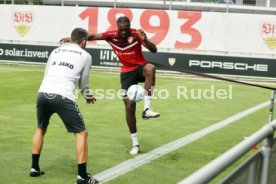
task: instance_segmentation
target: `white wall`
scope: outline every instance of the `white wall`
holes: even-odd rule
[[[11,5],[0,5],[0,41],[13,40],[23,42],[54,42],[56,43],[63,37],[69,36],[73,28],[78,27],[82,27],[87,29],[92,33],[106,31],[113,23],[116,28],[115,22],[117,17],[124,14],[128,15],[132,20],[132,28],[143,28],[147,33],[149,38],[156,43],[159,48],[172,49],[183,49],[189,51],[223,52],[226,53],[265,54],[275,58],[276,50],[276,16],[270,15],[234,14],[207,12],[196,12],[174,11],[160,10],[126,9],[95,8],[77,7],[36,6],[35,6]],[[107,44],[103,41],[97,41],[96,44]],[[268,40],[266,43],[264,39]]]

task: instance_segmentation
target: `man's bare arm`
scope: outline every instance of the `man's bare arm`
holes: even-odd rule
[[[100,34],[89,34],[88,37],[88,41],[99,40],[103,40],[102,37],[102,33],[98,33]]]
[[[157,52],[157,48],[155,44],[148,40],[146,35],[144,31],[140,29],[138,29],[138,32],[139,36],[143,42],[142,41],[143,46],[144,46],[150,51],[153,53],[156,53]]]
[[[103,40],[102,37],[102,33],[98,33],[100,34],[89,34],[88,37],[88,41],[99,40]],[[70,37],[65,37],[67,38],[62,38],[60,41],[60,43],[66,43],[71,42],[71,41]]]
[[[156,45],[147,39],[145,39],[142,44],[144,45],[142,46],[144,46],[150,51],[153,53],[157,53],[157,49]]]

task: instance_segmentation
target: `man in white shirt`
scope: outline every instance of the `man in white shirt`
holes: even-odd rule
[[[77,184],[92,184],[100,182],[86,172],[87,156],[87,133],[83,119],[75,101],[76,100],[75,91],[78,86],[88,104],[96,102],[92,92],[89,89],[89,73],[92,62],[91,55],[84,50],[87,41],[88,35],[87,31],[81,28],[75,28],[71,34],[71,44],[59,47],[53,50],[47,62],[44,77],[40,87],[37,99],[37,115],[38,127],[34,134],[32,144],[32,166],[30,174],[31,178],[45,174],[40,170],[39,163],[39,159],[43,144],[43,139],[47,129],[51,115],[56,112],[61,118],[68,132],[75,133],[77,146],[76,146],[78,169]]]

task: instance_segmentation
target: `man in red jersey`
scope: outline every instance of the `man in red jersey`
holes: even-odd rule
[[[156,45],[147,39],[147,37],[144,31],[140,29],[136,30],[130,28],[130,21],[128,17],[122,16],[117,19],[117,24],[118,30],[104,32],[104,33],[95,34],[91,34],[88,36],[88,40],[106,40],[110,45],[118,57],[122,65],[121,70],[120,79],[121,77],[121,87],[125,92],[130,86],[139,82],[145,82],[144,87],[147,93],[144,99],[144,110],[142,116],[143,119],[155,118],[161,115],[157,112],[153,112],[150,108],[150,104],[151,98],[155,84],[155,67],[144,59],[142,52],[142,45],[146,48],[153,53],[156,53],[157,51]],[[134,155],[138,154],[140,150],[137,133],[136,118],[135,114],[136,108],[136,103],[131,102],[128,98],[124,98],[125,109],[126,115],[126,119],[129,129],[131,135],[132,143],[132,148],[130,154]],[[126,92],[124,95],[126,96]]]
[[[134,84],[138,84],[138,82],[145,82],[144,87],[147,93],[144,98],[144,110],[142,114],[143,119],[155,118],[160,116],[160,114],[151,110],[150,107],[151,98],[153,93],[153,89],[155,85],[155,67],[144,59],[142,52],[142,45],[146,48],[153,53],[156,53],[157,51],[156,45],[147,39],[147,37],[144,31],[140,29],[136,30],[130,28],[130,22],[129,17],[123,16],[117,19],[117,24],[118,30],[110,31],[105,32],[97,34],[89,34],[88,39],[89,41],[96,40],[104,40],[108,42],[111,46],[114,51],[117,55],[122,65],[121,70],[120,79],[121,77],[121,85],[122,89],[126,92],[129,87]],[[131,135],[132,143],[132,148],[129,154],[135,155],[139,153],[140,149],[137,132],[136,119],[136,103],[131,102],[127,97],[123,99],[125,105],[126,119],[129,129]],[[66,39],[62,39],[62,41],[66,41]],[[124,97],[126,97],[126,93],[124,93]]]

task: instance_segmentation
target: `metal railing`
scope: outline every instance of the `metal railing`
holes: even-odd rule
[[[210,181],[227,168],[231,165],[243,155],[249,151],[250,151],[253,146],[260,142],[265,138],[268,136],[273,134],[273,133],[276,129],[276,120],[271,123],[266,125],[261,129],[257,132],[255,133],[246,140],[245,140],[228,151],[191,175],[185,179],[178,183],[181,184],[204,184],[209,182]],[[269,167],[270,166],[265,163],[263,163],[262,171],[261,175],[261,179],[260,183],[263,184],[267,184],[268,182],[268,176],[269,172],[268,171]],[[262,156],[267,159],[271,158],[270,157],[271,151],[271,147],[267,147],[265,146],[262,150]],[[256,183],[255,179],[250,178],[251,183],[250,184]],[[251,176],[255,176],[255,174],[251,174]],[[254,182],[252,182],[253,179]]]
[[[275,96],[275,91],[272,91],[272,95],[271,100],[269,114],[269,123],[264,126],[258,131],[253,134],[249,137],[226,152],[214,160],[192,174],[183,180],[178,183],[181,184],[203,184],[207,183],[213,179],[245,154],[250,151],[252,147],[263,141],[263,145],[262,149],[257,152],[253,155],[245,162],[242,164],[222,181],[221,183],[228,183],[234,180],[241,170],[249,166],[249,172],[247,180],[247,184],[253,184],[257,183],[264,184],[268,184],[269,176],[270,162],[272,150],[273,140],[273,135],[276,128],[276,120],[272,121],[273,117],[274,100]],[[260,159],[262,164],[260,167],[260,176],[258,177],[257,173],[258,171],[257,166]]]

